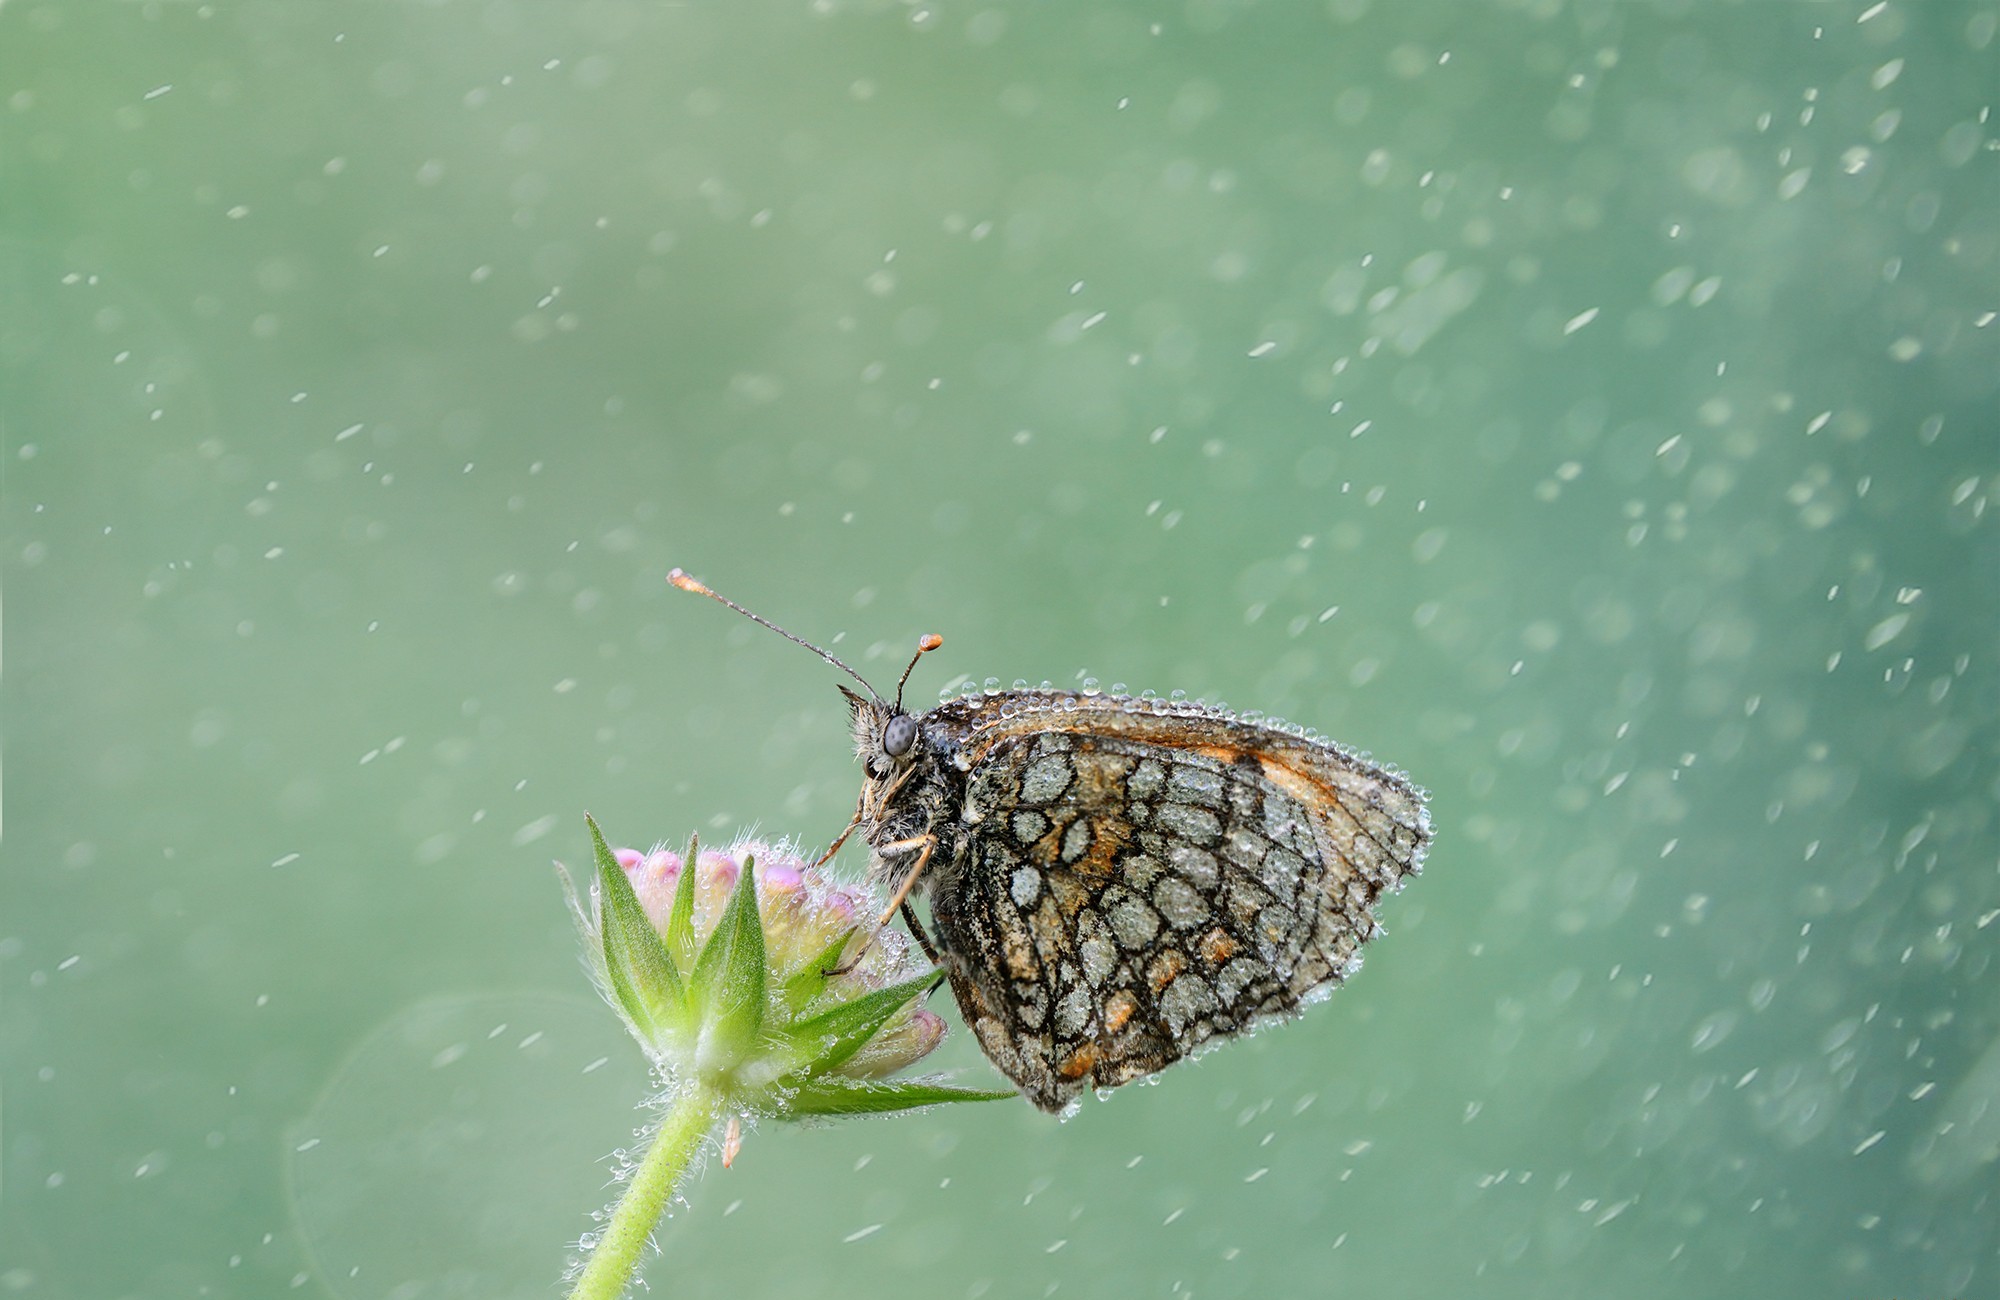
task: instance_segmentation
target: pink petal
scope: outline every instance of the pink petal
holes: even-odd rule
[[[803,877],[799,868],[794,864],[781,860],[775,862],[758,864],[758,878],[761,885],[770,890],[790,891],[798,889],[802,883]]]

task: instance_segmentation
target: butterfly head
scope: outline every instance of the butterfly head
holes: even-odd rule
[[[931,633],[920,638],[917,649],[898,681],[895,701],[885,701],[870,688],[870,696],[864,697],[843,686],[839,687],[850,706],[856,752],[870,780],[887,781],[916,760],[921,750],[921,734],[918,719],[903,709],[902,701],[903,688],[916,664],[923,655],[941,646],[942,638]]]
[[[918,718],[902,709],[900,704],[862,696],[842,685],[841,690],[850,707],[856,755],[870,780],[888,781],[916,759],[921,750],[921,734]]]

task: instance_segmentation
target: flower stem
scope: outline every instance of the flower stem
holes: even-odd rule
[[[651,1233],[704,1138],[710,1133],[723,1108],[718,1093],[697,1085],[673,1103],[613,1211],[611,1220],[599,1237],[569,1296],[569,1300],[618,1300],[627,1290]]]

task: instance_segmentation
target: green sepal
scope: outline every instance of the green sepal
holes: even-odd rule
[[[698,850],[698,834],[691,833],[664,933],[667,948],[676,961],[684,965],[691,965],[696,958],[694,920],[694,912]]]
[[[833,972],[839,968],[847,946],[858,927],[849,927],[838,935],[819,953],[788,978],[782,990],[782,995],[787,1007],[795,1011],[808,1005],[824,992]]]
[[[800,1087],[777,1117],[782,1119],[886,1113],[948,1103],[1002,1100],[1019,1096],[1015,1091],[969,1089],[922,1081],[884,1083],[819,1078]]]
[[[599,883],[603,953],[607,982],[633,1029],[646,1043],[656,1043],[664,1031],[679,1027],[688,1005],[684,985],[667,949],[644,910],[623,868],[618,864],[594,819],[587,815]]]
[[[704,1038],[726,1057],[740,1057],[752,1050],[761,1029],[765,1007],[767,970],[764,934],[757,903],[753,857],[746,856],[736,885],[715,928],[703,946],[690,978],[690,1002],[704,1028]]]
[[[803,1054],[805,1077],[811,1080],[827,1073],[853,1057],[895,1014],[937,981],[939,975],[932,971],[844,1002],[818,1015],[792,1025],[789,1032]]]

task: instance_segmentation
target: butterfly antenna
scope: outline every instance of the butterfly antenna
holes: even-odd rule
[[[766,619],[716,592],[676,566],[668,575],[669,582],[681,590],[709,597],[757,623],[810,650],[858,681],[878,703],[884,702],[878,692],[856,671],[826,650],[789,632]]]
[[[923,655],[942,646],[942,637],[935,634],[926,634],[920,638],[916,652],[905,669],[898,681],[896,698],[894,707],[897,711],[901,711],[903,688],[914,668]]]

